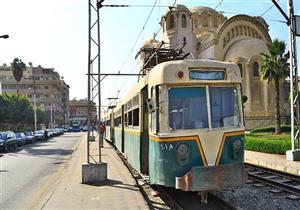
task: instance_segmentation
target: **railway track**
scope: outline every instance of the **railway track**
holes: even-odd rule
[[[235,210],[236,208],[227,202],[211,193],[208,194],[208,203],[206,204],[201,202],[200,196],[199,196],[197,192],[184,192],[180,190],[177,190],[173,188],[159,187],[158,190],[163,193],[162,194],[161,196],[163,200],[166,200],[163,196],[168,196],[167,200],[168,200],[172,200],[172,209],[185,210],[206,209],[212,209]]]
[[[134,178],[135,178],[136,182],[142,193],[151,210],[160,209],[184,210],[205,209],[235,210],[235,208],[225,201],[211,193],[208,194],[208,203],[206,204],[201,202],[200,196],[195,192],[183,192],[183,191],[156,185],[154,186],[150,185],[148,177],[145,177],[138,173],[128,162],[124,157],[111,143],[112,142],[107,141],[110,145],[114,147],[115,150],[124,163],[127,167]],[[152,193],[156,191],[160,194],[157,196],[153,196]]]
[[[279,193],[284,192],[288,194],[286,197],[292,199],[296,199],[300,200],[300,176],[298,176],[281,172],[270,169],[260,167],[245,163],[245,169],[247,170],[248,174],[248,179],[256,182],[276,188],[276,190],[272,190],[271,192],[275,193]]]

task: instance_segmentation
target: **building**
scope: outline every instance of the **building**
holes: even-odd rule
[[[243,81],[242,85],[243,95],[247,96],[248,100],[245,104],[245,111],[246,128],[249,129],[274,124],[275,110],[274,85],[262,80],[259,70],[261,62],[261,58],[260,54],[268,50],[267,45],[271,40],[268,31],[268,24],[260,17],[253,17],[246,15],[238,15],[228,18],[221,13],[211,8],[199,6],[189,9],[183,5],[179,5],[168,10],[162,17],[160,23],[162,27],[162,41],[168,44],[168,48],[177,48],[181,43],[185,43],[183,51],[190,54],[189,58],[211,59],[225,61],[229,61],[238,64]],[[289,85],[283,83],[281,86],[281,113],[283,120],[283,124],[289,117],[289,112],[288,97]],[[142,48],[157,47],[160,42],[154,39],[149,39]]]
[[[88,103],[87,99],[83,99],[77,100],[78,99],[73,99],[69,101],[69,123],[71,126],[73,122],[78,122],[82,125],[87,125],[88,109]],[[96,105],[93,101],[92,103],[92,107],[91,120],[93,125],[96,122],[97,118],[97,110]]]
[[[21,81],[17,84],[12,72],[11,67],[6,65],[0,66],[0,81],[2,84],[2,93],[17,93],[18,88],[19,93],[26,96],[33,105],[34,103],[34,94],[36,101],[36,106],[46,111],[45,125],[53,127],[54,126],[62,126],[68,123],[68,112],[69,90],[69,85],[67,85],[63,79],[53,68],[33,67],[31,62],[24,72]]]

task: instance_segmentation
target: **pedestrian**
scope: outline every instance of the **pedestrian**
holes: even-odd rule
[[[100,139],[100,146],[103,147],[103,141],[104,135],[106,128],[104,124],[105,123],[100,122],[99,130],[100,132],[99,131]]]

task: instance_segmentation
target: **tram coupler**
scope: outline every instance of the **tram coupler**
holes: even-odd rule
[[[208,202],[208,191],[199,191],[198,194],[199,197],[200,195],[200,202],[204,204],[207,204]]]

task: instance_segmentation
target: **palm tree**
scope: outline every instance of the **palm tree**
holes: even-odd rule
[[[26,66],[24,62],[20,59],[18,58],[14,58],[12,65],[12,67],[13,75],[15,79],[17,82],[17,93],[19,92],[18,87],[18,82],[22,79],[23,75],[23,71],[25,70]]]
[[[277,39],[274,39],[268,46],[268,51],[263,53],[261,53],[262,57],[262,64],[260,70],[262,74],[264,80],[267,80],[269,84],[270,82],[274,81],[275,89],[275,108],[276,112],[275,119],[275,134],[279,134],[281,133],[281,129],[280,124],[281,126],[280,111],[280,82],[284,80],[289,74],[289,65],[288,61],[289,57],[289,52],[285,53],[286,47],[286,43]]]

